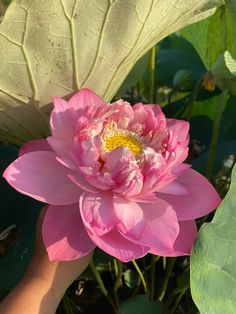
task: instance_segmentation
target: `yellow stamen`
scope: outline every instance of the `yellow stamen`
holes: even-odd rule
[[[143,144],[141,138],[133,132],[125,130],[117,129],[110,132],[109,132],[103,136],[104,148],[104,150],[110,152],[116,148],[119,147],[127,147],[133,154],[136,157],[142,152],[143,148]]]

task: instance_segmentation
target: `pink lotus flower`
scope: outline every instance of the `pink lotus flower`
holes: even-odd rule
[[[4,177],[15,189],[40,201],[50,204],[44,220],[42,233],[50,260],[68,260],[77,259],[97,247],[124,262],[141,257],[149,252],[157,255],[176,256],[189,254],[197,232],[194,219],[207,214],[219,205],[221,200],[213,187],[202,175],[191,169],[189,165],[183,163],[188,153],[188,122],[174,119],[166,119],[158,105],[143,105],[139,103],[133,106],[122,100],[110,104],[106,103],[98,96],[86,88],[77,93],[67,102],[61,98],[53,97],[54,108],[51,115],[51,124],[52,136],[44,140],[34,140],[27,143],[20,149],[20,157],[5,170]]]

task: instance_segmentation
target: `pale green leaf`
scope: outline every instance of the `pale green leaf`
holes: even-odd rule
[[[231,314],[235,314],[236,304],[235,292],[236,290],[236,230],[235,226],[236,220],[236,166],[233,171],[231,187],[226,197],[218,209],[212,222],[203,225],[200,231],[191,256],[191,286],[192,296],[201,313],[204,314],[220,314],[224,313]]]
[[[124,281],[127,287],[131,289],[133,289],[137,286],[138,282],[138,276],[136,272],[131,269],[127,269],[124,273],[123,275],[124,279]]]
[[[222,90],[228,90],[230,91],[232,95],[236,95],[236,61],[227,50],[222,55],[220,55],[215,64],[212,66],[211,71],[216,81],[217,86]]]
[[[234,58],[236,57],[236,47],[235,43],[236,33],[236,0],[227,0],[224,5],[217,9],[216,13],[209,18],[189,26],[181,30],[181,34],[192,43],[203,61],[207,69],[210,69],[216,61],[219,56],[227,50],[231,53]]]
[[[0,136],[2,140],[20,143],[28,139],[46,136],[49,132],[48,121],[51,108],[50,102],[53,95],[65,96],[82,87],[88,87],[109,101],[114,95],[136,62],[140,58],[156,43],[166,36],[187,25],[207,17],[215,12],[215,7],[222,5],[223,0],[177,0],[124,0],[120,1],[90,0],[53,0],[49,1],[41,0],[14,0],[9,7],[0,26]]]

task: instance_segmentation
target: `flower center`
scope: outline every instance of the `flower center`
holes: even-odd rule
[[[139,136],[133,132],[125,130],[120,129],[116,129],[104,134],[103,139],[104,146],[104,150],[110,152],[116,148],[119,147],[127,147],[133,154],[136,157],[142,152],[143,148],[143,143]]]

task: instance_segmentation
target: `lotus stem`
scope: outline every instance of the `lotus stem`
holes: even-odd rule
[[[122,262],[118,261],[120,260],[114,259],[114,267],[116,270],[116,278],[113,289],[113,294],[118,308],[120,304],[120,303],[119,299],[118,294],[117,292],[120,286],[121,281],[122,277],[122,272],[123,268],[122,266]]]
[[[144,290],[147,295],[147,285],[141,270],[135,260],[132,260],[132,262],[140,278],[143,285]]]
[[[162,301],[165,295],[169,279],[174,267],[176,260],[176,258],[170,258],[167,265],[167,268],[164,279],[163,280],[162,284],[158,298],[159,301]]]
[[[174,305],[170,311],[169,314],[171,314],[175,313],[177,308],[179,304],[187,289],[185,289],[181,291],[178,296],[176,300]]]
[[[202,86],[203,78],[201,77],[197,82],[192,92],[188,106],[188,108],[186,120],[190,122],[190,121],[192,117],[194,106],[195,101]]]
[[[157,47],[153,46],[150,51],[149,56],[149,84],[148,101],[151,104],[153,104],[155,100],[154,90],[155,92],[155,62],[156,52],[156,48]]]
[[[158,256],[152,255],[150,269],[151,267],[150,274],[150,289],[149,287],[150,295],[150,299],[153,299],[154,298],[155,286],[155,269],[156,263],[160,257]]]
[[[93,260],[91,260],[90,263],[90,267],[93,274],[96,279],[98,284],[101,291],[113,308],[115,312],[117,312],[117,308],[111,297],[108,292],[98,271],[97,270]]]

